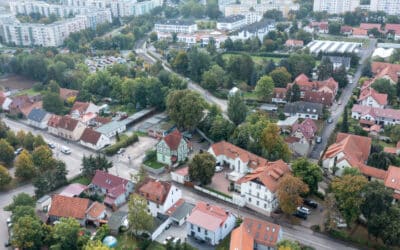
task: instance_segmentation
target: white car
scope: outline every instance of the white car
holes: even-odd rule
[[[71,149],[65,146],[62,146],[60,151],[63,153],[69,155],[67,154],[71,154]]]
[[[221,166],[216,166],[215,168],[215,172],[222,172],[223,171],[223,167]]]
[[[302,207],[297,207],[297,211],[304,213],[308,215],[312,213],[311,212],[310,209],[309,209],[305,207],[301,206]]]

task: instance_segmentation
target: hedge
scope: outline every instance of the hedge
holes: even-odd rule
[[[136,134],[132,134],[134,135],[125,138],[121,138],[120,141],[119,141],[112,145],[104,149],[104,153],[108,156],[110,156],[116,154],[120,148],[124,148],[129,146],[133,144],[139,140],[137,135]]]

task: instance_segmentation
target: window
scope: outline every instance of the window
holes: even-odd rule
[[[224,227],[227,228],[227,224],[225,224]]]
[[[259,201],[258,202],[257,200],[256,205],[259,206]]]
[[[191,229],[195,229],[194,228],[193,224],[190,225]]]
[[[197,229],[198,232],[201,232],[201,228],[199,226]]]
[[[249,202],[251,202],[251,198],[250,197],[248,198]]]
[[[208,236],[208,231],[207,230],[204,231],[206,236],[207,234]]]

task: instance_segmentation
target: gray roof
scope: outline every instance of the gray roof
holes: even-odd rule
[[[323,104],[317,103],[313,103],[309,102],[299,101],[300,102],[287,103],[284,108],[284,113],[294,114],[298,113],[311,114],[315,114],[322,115],[323,111]]]
[[[126,123],[121,121],[112,121],[108,123],[103,125],[96,129],[96,131],[101,133],[103,134],[107,134],[116,130],[118,130],[118,128],[126,126]]]
[[[194,207],[194,205],[190,203],[186,202],[185,202],[180,206],[172,213],[171,217],[179,221],[185,217],[189,214],[190,214]]]
[[[218,18],[217,22],[220,23],[229,23],[238,22],[236,21],[242,20],[246,18],[244,15],[229,15],[231,16],[221,17],[223,18]]]
[[[195,24],[194,20],[175,19],[167,19],[165,20],[160,20],[156,22],[156,24],[171,25],[193,25]]]
[[[253,23],[249,25],[245,26],[242,29],[241,27],[241,31],[255,32],[268,26],[272,24],[275,24],[275,21],[272,19],[264,19],[266,18],[262,19],[259,22]]]
[[[110,229],[110,230],[117,231],[120,227],[122,224],[124,220],[127,216],[128,213],[124,211],[118,211],[113,213],[112,213],[108,221],[108,225]]]
[[[36,108],[34,109],[29,113],[27,118],[30,120],[32,120],[38,122],[42,122],[45,117],[48,113],[44,110],[39,108]]]

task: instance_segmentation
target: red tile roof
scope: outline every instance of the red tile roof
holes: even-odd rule
[[[223,226],[228,217],[228,215],[231,213],[218,206],[209,204],[204,202],[198,202],[192,211],[192,212],[188,218],[187,221],[202,228],[215,232],[219,228]]]
[[[216,156],[223,155],[228,158],[233,159],[240,158],[242,162],[247,163],[248,167],[255,169],[261,166],[266,166],[268,161],[265,159],[241,148],[228,142],[224,141],[220,141],[220,142],[212,144],[211,147],[213,151]]]
[[[363,89],[360,93],[360,95],[358,101],[361,101],[369,97],[372,97],[378,104],[387,106],[387,101],[388,95],[386,94],[382,94],[376,91],[372,88],[363,88]]]
[[[91,183],[95,185],[105,189],[109,191],[114,188],[121,185],[126,186],[129,182],[129,180],[116,176],[100,170],[96,170],[95,176],[93,178]]]
[[[79,91],[77,90],[70,89],[64,88],[60,88],[59,93],[60,98],[64,100],[66,100],[70,97],[76,97],[79,93]]]
[[[400,24],[386,24],[385,26],[385,30],[388,31],[394,31],[396,35],[400,35]]]
[[[322,92],[306,91],[304,94],[304,101],[308,102],[317,103],[319,103],[328,106],[332,105],[334,99],[334,95],[332,93],[326,92]]]
[[[400,190],[400,168],[395,166],[389,166],[386,177],[384,182],[385,186],[391,188],[395,190]]]
[[[47,125],[50,127],[52,127],[57,128],[61,119],[61,116],[57,115],[51,115],[48,121]]]
[[[342,25],[340,31],[342,33],[347,33],[352,32],[353,27],[345,25]]]
[[[252,235],[246,230],[244,223],[242,223],[239,227],[233,230],[231,234],[230,245],[230,250],[253,250],[254,248],[254,239]]]
[[[283,99],[286,97],[287,89],[285,88],[274,88],[274,92],[273,94],[274,98],[278,98]]]
[[[369,115],[375,119],[378,117],[382,117],[384,118],[400,120],[400,110],[395,109],[391,109],[375,108],[374,107],[359,105],[357,104],[353,106],[352,111],[361,114],[362,116],[367,115]]]
[[[281,160],[280,160],[273,162],[269,162],[267,166],[257,168],[257,169],[238,180],[237,183],[239,184],[247,182],[254,180],[258,180],[259,181],[269,190],[273,193],[277,190],[278,186],[278,183],[281,177],[288,173],[290,173],[290,169],[288,165],[288,164]]]
[[[301,132],[306,139],[312,139],[315,135],[316,131],[317,133],[318,128],[314,121],[312,119],[308,118],[306,118],[301,124],[295,123],[292,129],[292,131],[294,134],[297,130],[297,132]]]
[[[164,204],[165,201],[172,186],[170,182],[155,180],[156,179],[147,178],[141,185],[138,190],[138,193],[142,196],[148,200],[149,200],[158,204]]]
[[[368,36],[368,31],[364,29],[358,28],[353,28],[352,33],[353,36]]]
[[[295,78],[294,83],[296,83],[300,86],[301,85],[308,85],[310,82],[309,78],[303,73],[299,75]]]
[[[300,40],[289,39],[285,42],[285,46],[290,47],[300,47],[304,46],[304,41]]]
[[[89,143],[95,145],[96,145],[102,134],[90,128],[86,128],[82,134],[80,140],[82,140],[84,142]]]
[[[163,139],[170,149],[171,150],[177,150],[183,137],[182,138],[182,134],[176,129],[174,131],[170,133],[166,136]]]
[[[73,111],[77,111],[81,114],[85,112],[89,106],[91,104],[88,102],[82,102],[76,101],[73,105],[70,112],[72,113]]]
[[[53,195],[50,209],[48,213],[49,216],[64,217],[70,217],[78,219],[84,219],[86,214],[86,211],[89,205],[89,199],[80,198],[74,197],[68,197],[59,195],[55,194],[57,195]]]
[[[382,25],[381,24],[373,23],[361,23],[360,26],[360,28],[366,30],[370,30],[375,28],[379,30],[378,31],[382,32],[381,27]]]
[[[79,121],[74,119],[68,115],[64,115],[66,116],[62,116],[58,124],[58,128],[61,128],[70,131],[74,131],[77,126],[79,122]]]
[[[363,164],[358,165],[360,166],[355,166],[353,167],[358,167],[361,173],[367,176],[375,178],[375,179],[384,180],[387,173],[387,171],[373,167]]]
[[[378,79],[383,77],[386,76],[390,77],[396,84],[398,80],[398,73],[400,73],[400,64],[393,64],[382,62],[372,62],[371,67],[372,72],[375,74],[375,78],[377,78]]]
[[[175,171],[174,172],[179,175],[184,176],[190,175],[189,174],[189,167],[187,166],[182,168],[181,168]]]
[[[90,216],[92,218],[98,218],[106,209],[105,205],[102,204],[96,201],[97,202],[93,202],[87,210],[86,212],[88,216]]]

